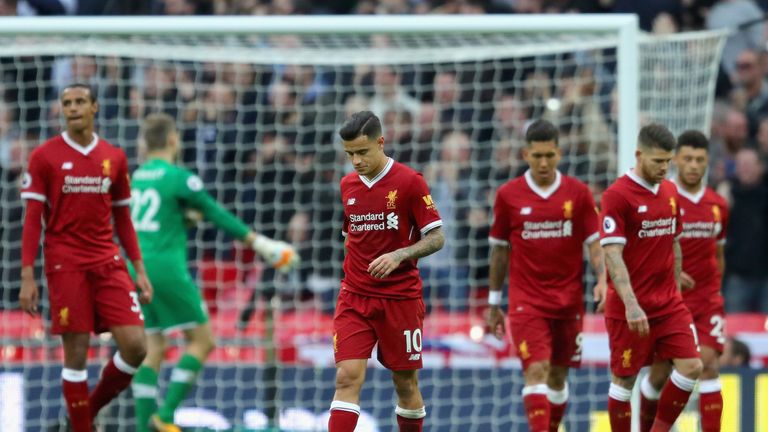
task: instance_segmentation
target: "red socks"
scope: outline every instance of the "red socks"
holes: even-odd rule
[[[612,432],[630,432],[632,421],[632,410],[630,402],[631,395],[631,391],[611,382],[609,390],[608,409],[611,428]]]
[[[723,405],[723,400],[721,390],[721,383],[718,377],[714,379],[699,381],[699,403],[702,432],[719,432],[721,429],[721,420]]]
[[[113,399],[122,391],[129,386],[137,369],[127,364],[117,352],[102,371],[100,380],[90,396],[91,418],[95,418],[99,411]]]
[[[660,391],[654,388],[651,384],[648,375],[645,375],[640,385],[641,402],[640,403],[640,432],[649,432],[651,430],[656,416],[658,404],[658,400],[660,396]]]
[[[89,402],[88,391],[87,370],[76,370],[64,368],[62,371],[62,389],[66,405],[72,431],[75,432],[91,432],[92,422],[91,410]]]
[[[329,432],[354,432],[358,420],[360,409],[359,405],[341,401],[334,401],[331,403],[329,424]]]
[[[569,394],[568,385],[566,381],[565,386],[562,390],[555,390],[548,387],[548,391],[547,396],[549,404],[550,412],[549,432],[557,432],[564,416],[567,406],[567,402]]]
[[[400,432],[422,432],[423,428],[423,422],[426,415],[425,407],[421,407],[420,409],[404,409],[398,406],[395,409],[399,431]]]
[[[671,375],[669,380],[664,387],[661,393],[658,403],[658,411],[651,431],[656,432],[668,432],[686,405],[691,393],[695,387],[696,381],[685,377],[674,370]]]
[[[523,399],[530,432],[549,432],[550,422],[550,404],[547,397],[548,387],[546,384],[536,384],[538,385],[525,386],[522,391]]]

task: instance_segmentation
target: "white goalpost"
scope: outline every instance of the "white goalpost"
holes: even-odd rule
[[[276,275],[205,222],[190,230],[190,266],[209,306],[218,345],[190,397],[176,415],[179,424],[221,430],[323,430],[334,386],[333,351],[330,326],[343,256],[338,180],[350,170],[336,132],[348,113],[371,108],[383,121],[387,153],[424,173],[446,225],[447,248],[420,263],[428,310],[423,337],[424,370],[420,375],[427,406],[428,431],[527,430],[522,408],[520,363],[505,343],[485,334],[483,320],[487,282],[489,216],[494,189],[526,168],[519,156],[527,123],[545,117],[561,129],[562,171],[588,183],[596,195],[633,165],[637,131],[644,122],[659,121],[678,133],[687,128],[709,130],[716,76],[726,32],[698,32],[656,37],[639,32],[636,15],[610,15],[354,16],[0,18],[0,389],[23,389],[23,397],[0,398],[0,411],[6,430],[56,430],[62,418],[59,341],[47,335],[47,317],[36,321],[18,312],[22,209],[18,182],[30,149],[61,130],[58,90],[72,81],[93,85],[100,104],[96,127],[99,135],[126,150],[133,170],[142,158],[137,136],[142,117],[161,110],[177,119],[184,147],[178,162],[199,173],[210,193],[258,231],[296,244],[303,258],[300,269],[288,275]],[[607,396],[607,341],[596,317],[584,332],[584,367],[570,377],[571,397],[565,430],[603,430]],[[392,381],[373,361],[361,402],[360,431],[388,431],[394,426]],[[102,414],[99,423],[114,430],[131,430],[132,402],[127,393]],[[108,337],[94,338],[90,378],[113,346]],[[167,366],[173,365],[184,343],[177,337],[172,340]],[[592,311],[591,278],[587,277],[584,296],[588,311]]]

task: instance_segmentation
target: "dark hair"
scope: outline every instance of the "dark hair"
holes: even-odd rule
[[[361,136],[365,135],[370,139],[375,140],[382,136],[382,128],[380,119],[371,111],[360,111],[355,113],[349,118],[344,123],[339,130],[339,134],[344,141],[351,141]]]
[[[678,136],[676,150],[679,151],[683,146],[687,146],[691,147],[695,149],[703,149],[708,151],[709,142],[705,135],[701,132],[697,130],[687,130]]]
[[[176,130],[175,121],[171,116],[165,113],[153,113],[146,117],[142,126],[142,134],[147,150],[151,151],[164,149],[167,145],[168,136]]]
[[[749,347],[742,341],[738,339],[731,337],[730,339],[731,343],[731,347],[733,356],[737,356],[742,358],[742,365],[748,366],[750,364],[751,356],[751,352]]]
[[[539,119],[530,124],[527,128],[525,135],[526,142],[529,146],[533,142],[542,142],[553,141],[558,145],[559,135],[558,129],[550,122],[543,119]]]
[[[640,130],[638,137],[638,145],[643,148],[650,149],[656,148],[670,152],[674,150],[676,143],[675,137],[666,126],[657,123],[653,123],[642,127]]]
[[[71,83],[67,85],[61,90],[62,96],[64,92],[69,89],[78,88],[88,90],[92,104],[97,102],[97,96],[95,90],[89,85],[82,83],[77,82],[75,83]]]

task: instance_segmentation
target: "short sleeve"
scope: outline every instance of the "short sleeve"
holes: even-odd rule
[[[413,218],[422,235],[423,236],[433,229],[442,226],[443,224],[426,182],[421,174],[417,174],[414,179],[412,186],[410,209]]]
[[[584,242],[588,244],[592,243],[600,238],[599,215],[599,211],[596,206],[594,199],[590,190],[585,186],[583,189],[581,207],[581,219],[583,223]]]
[[[727,205],[724,200],[720,200],[722,201],[718,204],[713,205],[712,211],[713,211],[716,223],[717,225],[719,222],[719,232],[717,232],[716,239],[718,244],[725,244],[726,240],[727,229],[729,220],[729,209]]]
[[[600,244],[604,246],[610,244],[626,244],[626,214],[627,202],[619,194],[612,190],[608,190],[603,194],[601,203],[602,209],[600,217]]]
[[[47,185],[49,181],[48,174],[51,171],[47,168],[47,164],[41,151],[38,149],[31,153],[26,172],[22,175],[21,198],[27,200],[35,200],[45,202],[48,200]]]
[[[130,176],[128,170],[127,159],[123,151],[119,149],[118,171],[116,175],[115,182],[111,190],[113,206],[126,206],[130,205],[131,198],[130,181]]]
[[[509,239],[511,234],[511,229],[509,221],[511,220],[509,206],[502,194],[501,189],[497,191],[493,208],[493,219],[489,235],[489,243],[493,246],[504,246],[509,247],[510,245]]]

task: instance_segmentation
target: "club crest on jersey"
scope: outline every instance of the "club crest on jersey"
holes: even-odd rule
[[[669,200],[669,204],[673,215],[676,215],[677,213],[677,205],[676,201],[674,197],[670,197]]]
[[[396,207],[396,202],[398,190],[396,189],[392,191],[389,191],[386,197],[387,201],[386,205],[388,210],[389,209],[395,209]]]
[[[712,208],[712,212],[714,221],[717,222],[721,222],[721,212],[719,206],[715,205],[713,205]]]
[[[563,207],[563,212],[564,218],[569,219],[571,219],[573,215],[573,202],[572,200],[568,200],[564,202]]]
[[[105,176],[109,177],[111,174],[111,160],[107,159],[106,159],[102,161],[102,175]]]

